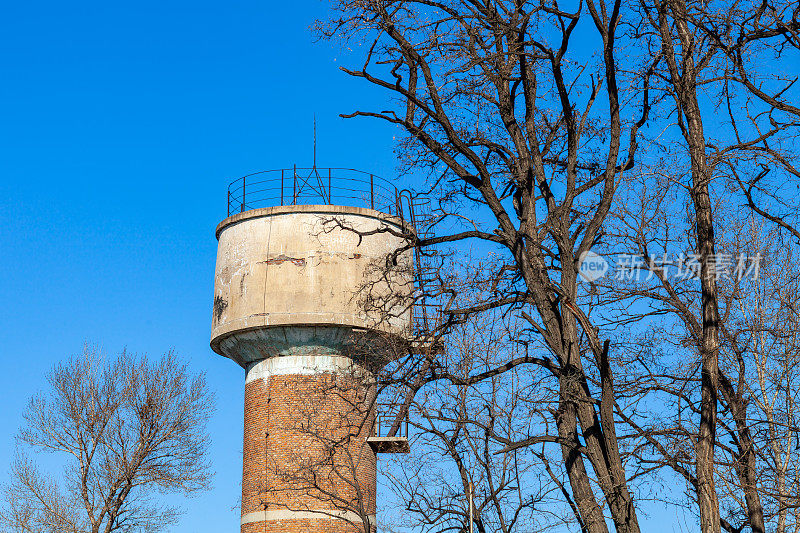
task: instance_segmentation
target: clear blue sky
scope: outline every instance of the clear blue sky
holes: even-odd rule
[[[79,351],[87,340],[113,353],[124,348],[156,355],[172,347],[199,371],[206,371],[218,397],[218,410],[211,424],[212,457],[217,474],[213,491],[188,502],[186,515],[173,532],[238,531],[237,505],[240,489],[243,370],[209,349],[216,224],[225,216],[225,193],[228,179],[256,170],[311,163],[312,114],[318,115],[319,165],[356,167],[391,178],[395,163],[391,128],[372,121],[339,119],[337,114],[353,110],[359,100],[378,102],[379,96],[338,71],[339,49],[327,43],[314,44],[309,29],[315,17],[326,14],[323,2],[97,2],[5,2],[0,23],[0,250],[0,388],[3,400],[0,415],[0,481],[5,481],[19,419],[30,394],[44,386],[43,374],[55,362]]]

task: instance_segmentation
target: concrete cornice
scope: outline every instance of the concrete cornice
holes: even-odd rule
[[[333,205],[287,205],[253,209],[232,215],[220,222],[216,228],[215,234],[218,240],[221,232],[224,228],[248,219],[302,213],[302,214],[353,215],[376,219],[387,224],[393,225],[403,231],[413,231],[410,225],[406,223],[399,217],[367,208]]]
[[[317,375],[323,373],[331,373],[352,375],[356,377],[372,377],[371,373],[363,367],[348,357],[331,355],[276,356],[275,357],[252,363],[247,364],[245,382],[249,383],[258,379],[266,379],[272,376],[285,375]]]

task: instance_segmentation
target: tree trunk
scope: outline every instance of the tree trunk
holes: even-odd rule
[[[697,99],[696,70],[693,54],[695,39],[687,24],[685,0],[669,0],[659,4],[659,26],[664,54],[671,74],[671,82],[675,92],[679,109],[685,120],[681,128],[689,149],[692,182],[690,192],[696,216],[696,250],[701,263],[702,325],[702,337],[699,349],[701,360],[701,409],[696,451],[697,494],[702,533],[721,533],[720,514],[714,479],[715,464],[714,455],[716,436],[719,373],[718,357],[720,348],[718,299],[715,273],[711,266],[715,255],[715,239],[713,225],[713,212],[710,198],[709,185],[712,174],[707,162],[702,117]],[[673,41],[673,28],[680,45],[680,50],[677,54]]]

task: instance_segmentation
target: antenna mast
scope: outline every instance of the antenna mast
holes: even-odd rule
[[[313,118],[313,167],[316,171],[316,143],[317,145],[316,138],[316,118],[314,113]]]

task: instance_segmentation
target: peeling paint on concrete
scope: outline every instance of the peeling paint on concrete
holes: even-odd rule
[[[268,265],[276,265],[281,264],[288,261],[297,266],[301,266],[301,267],[306,265],[306,258],[297,258],[289,257],[283,254],[282,254],[277,257],[263,261],[262,262]]]

